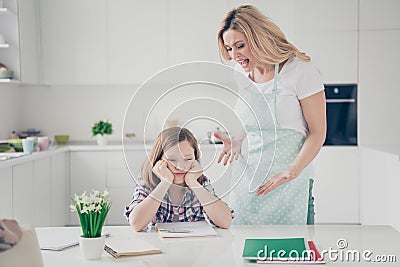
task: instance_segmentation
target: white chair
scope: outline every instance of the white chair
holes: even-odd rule
[[[40,249],[35,230],[32,226],[22,226],[21,229],[23,234],[21,239],[15,246],[10,249],[6,251],[0,252],[0,267],[23,267],[27,266],[32,267],[44,267]]]

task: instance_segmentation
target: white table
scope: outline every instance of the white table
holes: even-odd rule
[[[203,267],[216,266],[263,266],[243,260],[241,256],[245,238],[268,238],[303,237],[309,240],[314,240],[319,250],[328,250],[329,248],[344,252],[359,250],[361,254],[360,262],[340,260],[334,261],[330,260],[329,255],[325,256],[326,264],[321,266],[389,266],[400,266],[400,233],[389,226],[330,225],[319,225],[315,226],[233,226],[228,230],[217,229],[218,237],[184,238],[161,239],[155,232],[146,233],[146,232],[137,233],[128,226],[110,226],[103,229],[111,234],[111,238],[118,236],[134,235],[160,248],[164,252],[161,254],[131,257],[115,259],[105,252],[100,260],[92,261],[87,261],[81,258],[79,247],[71,248],[61,252],[42,251],[43,260],[46,267],[64,267],[79,266],[83,267],[112,266],[159,267],[165,266],[178,267],[199,266]],[[396,257],[396,263],[368,263],[362,259],[362,254],[366,249],[374,253],[368,256],[373,259],[378,255],[392,255]],[[349,246],[344,249],[338,249],[337,241],[344,238]],[[277,266],[295,266],[280,264]]]

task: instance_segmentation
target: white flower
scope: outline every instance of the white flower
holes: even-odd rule
[[[106,198],[109,196],[109,192],[105,189],[102,195],[105,199]]]
[[[77,211],[75,205],[70,205],[70,210],[73,212]]]
[[[101,211],[102,207],[101,205],[97,205],[96,208],[96,212],[97,212]]]
[[[90,213],[87,211],[89,211],[87,206],[84,206],[81,211],[81,213]]]

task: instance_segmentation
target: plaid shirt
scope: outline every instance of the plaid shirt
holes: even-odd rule
[[[215,224],[207,216],[205,212],[203,207],[198,199],[190,188],[186,188],[181,204],[178,206],[173,205],[169,196],[167,192],[156,213],[154,218],[149,224],[149,226],[153,226],[158,222],[173,222],[175,213],[177,215],[180,222],[184,222],[199,221],[208,220],[210,223]],[[125,207],[125,215],[129,220],[129,216],[134,207],[144,200],[151,192],[151,189],[144,183],[143,179],[139,178],[135,190],[131,203]],[[212,194],[217,197],[209,179],[205,177],[203,187]],[[231,210],[232,219],[234,217],[234,213],[232,209]]]

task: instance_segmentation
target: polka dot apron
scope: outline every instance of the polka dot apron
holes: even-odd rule
[[[305,137],[297,131],[280,127],[275,117],[275,106],[279,64],[276,64],[272,92],[262,93],[252,82],[240,90],[240,99],[236,105],[235,110],[247,132],[247,137],[243,142],[241,154],[233,169],[232,178],[233,189],[230,195],[230,203],[235,213],[234,224],[306,224],[309,198],[309,179],[311,179],[311,170],[306,167],[297,178],[278,187],[266,195],[256,196],[257,188],[265,183],[273,176],[289,168],[301,149],[305,141]]]

